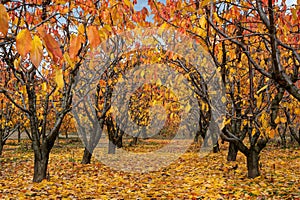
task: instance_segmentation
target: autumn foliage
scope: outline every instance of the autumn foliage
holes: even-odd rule
[[[0,197],[28,198],[32,197],[51,198],[120,198],[219,198],[299,198],[299,169],[300,121],[300,4],[299,0],[292,5],[287,0],[219,1],[198,0],[184,1],[164,1],[148,0],[148,8],[136,9],[137,0],[65,1],[37,0],[15,1],[6,0],[0,2],[0,153],[4,152],[0,162]],[[115,154],[119,148],[141,153],[148,149],[156,149],[171,140],[181,123],[181,112],[192,109],[190,104],[179,105],[179,97],[169,88],[162,85],[160,80],[140,86],[131,96],[128,110],[113,110],[112,105],[112,95],[118,82],[126,78],[125,73],[134,69],[136,74],[145,77],[145,72],[135,68],[142,63],[166,65],[173,68],[187,80],[199,107],[195,112],[200,116],[196,126],[199,130],[189,133],[195,144],[190,150],[167,168],[148,174],[134,174],[116,171],[92,159],[100,138],[106,134],[109,139],[109,154]],[[164,41],[152,35],[158,46],[141,49],[142,44],[136,43],[136,51],[123,52],[119,45],[129,46],[131,41],[114,40],[119,36],[132,30],[147,30],[157,31],[174,30],[179,34],[166,39],[180,50],[176,42],[186,38],[193,39],[192,49],[199,45],[209,55],[226,93],[222,100],[225,105],[223,110],[225,114],[223,124],[220,128],[220,142],[216,132],[211,136],[215,154],[200,159],[192,149],[201,143],[206,146],[209,126],[215,122],[212,116],[213,109],[207,88],[209,84],[196,69],[188,55],[179,55],[164,47]],[[96,80],[94,99],[83,106],[87,113],[95,113],[94,126],[87,130],[78,120],[84,116],[74,113],[74,97],[85,98],[82,88],[76,86],[78,77],[82,76],[82,70],[88,74],[85,80],[90,81],[94,71],[99,66],[103,67],[101,76]],[[151,123],[150,109],[156,106],[163,106],[167,120],[163,128],[156,137],[141,134],[125,133],[118,124],[113,114],[125,111],[130,117],[121,120],[130,120],[144,128]],[[92,62],[98,58],[93,52],[108,51],[95,66]],[[76,131],[82,132],[83,145],[76,142],[75,148],[71,143],[78,139]],[[27,139],[17,144],[13,137],[17,132]],[[183,79],[175,78],[173,82],[182,84]],[[148,43],[141,38],[139,42]],[[155,71],[150,75],[158,76]],[[222,91],[213,92],[221,95]]]

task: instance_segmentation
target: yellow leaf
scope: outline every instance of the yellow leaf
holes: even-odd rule
[[[126,4],[129,8],[131,5],[131,4],[130,0],[124,0],[125,6]]]
[[[201,110],[204,111],[208,111],[209,110],[209,106],[205,103],[202,103],[201,106]]]
[[[278,118],[277,116],[274,122],[277,124],[279,124],[280,120],[280,119],[279,115]]]
[[[208,5],[211,1],[212,0],[203,0],[201,3],[202,6],[204,6]]]
[[[26,93],[26,86],[24,84],[21,88],[21,90],[20,90],[23,95]]]
[[[3,4],[0,4],[0,32],[5,36],[7,35],[8,29],[8,14],[6,10],[6,9]]]
[[[266,120],[267,116],[266,112],[263,112],[261,116],[262,126],[262,128],[267,128],[269,124],[268,120],[267,119]]]
[[[162,85],[161,79],[159,77],[156,81],[156,82],[158,85]]]
[[[58,89],[63,88],[64,84],[63,76],[62,71],[62,69],[58,69],[57,71],[56,69],[55,81],[57,85]]]
[[[18,69],[21,61],[20,57],[14,60],[14,66],[17,70]]]
[[[162,32],[166,29],[164,28],[168,27],[168,23],[164,22],[159,28],[158,33],[161,34],[162,34]]]
[[[204,29],[205,29],[207,21],[205,17],[205,15],[203,15],[200,19],[199,24],[200,22],[200,27]]]
[[[222,103],[226,103],[227,99],[226,101],[226,97],[223,96],[221,99]]]
[[[257,98],[257,106],[259,109],[262,103],[262,94],[260,94]]]
[[[104,25],[104,28],[109,31],[111,32],[112,30],[111,26],[109,25]]]
[[[47,90],[47,84],[48,83],[44,82],[42,84],[42,91],[46,92]]]
[[[31,41],[32,41],[31,35],[28,29],[24,29],[20,31],[16,37],[16,47],[19,53],[22,57],[25,57],[27,53],[31,50],[31,45],[32,45]]]
[[[104,28],[103,28],[99,30],[99,34],[100,38],[104,40],[107,39],[107,35]],[[110,27],[110,26],[109,25],[109,27]]]
[[[69,64],[69,67],[70,65],[72,69],[73,67],[74,69],[75,63],[71,61],[73,60],[71,60],[70,57],[67,52],[65,54],[64,52],[63,58],[64,56],[64,60]]]
[[[39,37],[35,35],[32,41],[31,45],[32,47],[30,51],[30,57],[33,64],[37,67],[38,67],[42,59],[43,51],[42,41],[41,41]]]
[[[82,24],[81,23],[78,27],[78,32],[80,35],[84,35],[85,31],[84,30],[84,25]]]
[[[292,9],[291,10],[294,21],[295,20],[298,18],[297,15],[297,10],[298,9],[294,8]]]
[[[281,123],[286,123],[287,121],[285,117],[281,117],[280,120]]]
[[[189,112],[191,108],[190,104],[187,104],[185,108],[185,111],[188,112]]]
[[[113,81],[110,79],[107,81],[108,85],[112,85]]]
[[[224,122],[224,126],[228,124],[230,124],[231,120],[231,118],[230,118]]]
[[[206,31],[202,28],[196,27],[192,30],[198,35],[204,37],[206,35]]]

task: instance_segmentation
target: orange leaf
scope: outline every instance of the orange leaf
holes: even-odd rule
[[[32,48],[30,52],[30,57],[33,64],[37,67],[38,67],[42,59],[43,49],[42,42],[38,36],[34,36],[31,46],[32,46]]]
[[[19,53],[22,57],[25,57],[27,53],[31,50],[31,42],[32,40],[31,35],[28,29],[22,29],[18,34],[16,38],[16,46]]]
[[[58,62],[62,57],[62,51],[61,51],[59,43],[49,34],[46,34],[44,38],[43,37],[45,44],[45,45],[52,58],[54,62]]]
[[[90,44],[92,48],[96,48],[100,43],[101,42],[100,39],[97,27],[95,26],[90,26],[88,27],[87,28],[87,34]]]
[[[273,129],[269,131],[269,136],[270,138],[274,138],[275,134],[276,134],[276,130]]]
[[[81,37],[79,36],[72,35],[70,41],[70,46],[69,53],[70,57],[72,60],[77,56],[78,52],[79,51],[81,47],[82,41]]]
[[[60,47],[59,43],[49,34],[48,34],[43,26],[39,27],[38,26],[37,30],[41,38],[42,38],[50,56],[54,62],[56,62],[60,61],[63,56]]]
[[[36,29],[39,34],[41,38],[44,38],[46,34],[47,34],[44,26],[43,25],[36,28]]]
[[[0,4],[0,31],[5,37],[8,31],[8,14],[5,7],[3,6],[5,5]]]

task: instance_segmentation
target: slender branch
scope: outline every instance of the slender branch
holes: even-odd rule
[[[14,99],[10,96],[6,90],[2,89],[0,89],[0,93],[3,93],[15,106],[24,112],[28,114],[30,114],[30,111],[24,108],[20,105],[14,101]]]

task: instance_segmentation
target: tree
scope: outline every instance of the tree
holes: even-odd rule
[[[95,76],[95,74],[103,73],[103,70],[109,68],[110,64],[118,61],[116,60],[111,60],[103,55],[98,50],[110,40],[111,35],[115,34],[116,35],[120,33],[134,29],[137,25],[145,27],[149,26],[149,22],[146,22],[147,11],[143,8],[140,12],[133,9],[133,4],[136,4],[136,1],[131,2],[126,0],[122,1],[109,1],[105,3],[105,7],[100,4],[92,8],[92,12],[96,13],[95,18],[95,23],[101,27],[99,35],[100,33],[101,42],[97,39],[98,42],[90,46],[92,47],[86,57],[86,64],[93,67],[84,69],[83,73],[87,74],[92,77],[91,80],[86,80],[82,79],[77,82],[80,87],[86,86],[88,89],[87,93],[81,93],[76,90],[78,103],[75,118],[78,124],[78,128],[80,129],[80,134],[85,144],[85,148],[82,160],[82,163],[90,163],[93,152],[101,137],[105,121],[105,116],[108,108],[104,106],[103,112],[95,111],[96,102],[101,98],[97,96],[100,91],[99,90],[100,85],[99,80],[102,78],[99,76]],[[90,92],[94,92],[93,100],[89,99],[89,100],[86,99]],[[88,124],[92,131],[85,131],[82,127]],[[92,86],[90,84],[92,79],[97,84]],[[93,116],[87,114],[88,112],[93,113]],[[99,8],[104,11],[100,13]],[[105,94],[109,96],[109,93]],[[95,119],[94,116],[98,116]]]
[[[75,5],[70,2],[65,4],[57,3],[51,1],[35,2],[27,1],[21,2],[5,1],[5,6],[0,3],[1,24],[0,28],[1,36],[0,55],[5,67],[14,77],[14,88],[9,88],[1,87],[0,91],[12,102],[14,106],[24,113],[29,120],[30,124],[30,130],[29,135],[31,140],[34,153],[34,169],[33,182],[39,182],[47,177],[47,168],[50,152],[59,133],[59,131],[65,115],[70,111],[72,99],[72,88],[78,68],[81,64],[87,44],[86,35],[86,28],[87,22],[78,20],[79,14],[86,15],[91,15],[84,5],[79,4]],[[77,31],[73,32],[71,26],[77,28]],[[53,122],[47,123],[51,115]],[[15,91],[21,91],[16,94]]]
[[[298,76],[299,70],[299,53],[295,47],[299,42],[298,38],[294,38],[294,33],[293,29],[299,25],[299,18],[295,13],[296,7],[287,8],[283,0],[282,5],[277,5],[272,1],[258,1],[253,2],[241,2],[237,4],[231,2],[223,4],[216,4],[214,14],[206,8],[208,27],[216,31],[217,35],[224,40],[228,41],[230,45],[235,46],[237,53],[247,59],[249,68],[249,73],[259,73],[263,76],[254,82],[255,76],[250,75],[250,101],[256,101],[256,106],[261,105],[265,100],[266,104],[266,111],[261,110],[261,115],[256,116],[260,112],[253,113],[255,104],[250,107],[250,117],[255,117],[249,122],[248,132],[249,138],[252,130],[250,126],[256,126],[259,124],[260,128],[264,132],[257,134],[254,132],[252,139],[249,139],[251,144],[249,149],[242,147],[241,142],[228,133],[228,129],[224,130],[226,135],[231,137],[222,137],[239,145],[239,149],[247,156],[248,176],[252,178],[259,175],[258,160],[259,153],[269,138],[273,136],[275,127],[274,121],[278,112],[278,106],[281,100],[284,88],[291,96],[299,101],[299,93],[300,89],[297,83],[299,80]],[[254,87],[261,84],[261,80],[270,79],[275,82],[275,86],[278,91],[276,95],[273,95],[273,100],[263,98],[261,92],[264,92],[269,97],[267,88],[272,89],[270,83],[266,85],[261,85],[255,94],[260,94],[255,97]],[[272,110],[272,115],[268,125],[265,121],[267,120],[264,113],[269,110]],[[260,118],[261,122],[255,121]],[[251,142],[256,141],[257,145]],[[289,107],[294,105],[290,103]],[[256,131],[259,131],[257,126]]]
[[[273,123],[277,116],[279,105],[284,91],[288,91],[292,98],[299,100],[299,53],[297,49],[299,42],[297,34],[299,23],[299,16],[297,12],[298,5],[288,8],[283,0],[282,5],[277,5],[272,1],[262,1],[258,0],[251,2],[246,1],[232,2],[218,2],[214,3],[194,1],[189,3],[178,1],[167,1],[165,5],[155,1],[148,1],[153,11],[155,22],[167,26],[171,26],[196,38],[203,44],[213,57],[214,61],[221,71],[228,95],[228,118],[222,135],[223,139],[230,142],[228,160],[234,160],[238,149],[247,156],[248,176],[252,178],[259,175],[258,161],[259,153],[266,144],[269,138],[273,137],[277,125]],[[250,144],[249,148],[244,145],[243,140],[247,134]],[[266,113],[271,110],[272,115],[271,120],[267,122]],[[278,90],[277,95],[270,92]],[[288,105],[292,107],[293,103]]]
[[[21,90],[24,97],[24,101],[14,101],[22,96],[15,95],[12,99],[11,93],[8,88],[1,88],[0,91],[18,108],[25,113],[30,122],[30,132],[34,151],[35,161],[33,182],[39,182],[46,177],[47,166],[50,151],[58,134],[65,115],[71,110],[72,96],[72,88],[79,68],[84,60],[86,52],[90,49],[94,49],[113,32],[121,31],[132,28],[136,25],[127,18],[134,17],[136,23],[147,25],[145,21],[145,10],[134,15],[129,15],[133,10],[133,4],[129,1],[99,1],[95,2],[91,1],[63,1],[57,2],[49,0],[43,1],[33,1],[29,0],[24,2],[4,1],[0,6],[1,59],[6,67],[16,78],[16,85],[15,90]],[[50,115],[54,116],[54,123],[46,123]]]

